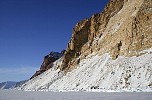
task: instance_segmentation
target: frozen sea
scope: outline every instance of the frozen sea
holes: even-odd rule
[[[38,91],[26,91],[10,90],[0,90],[0,100],[152,100],[152,92],[46,92],[40,91],[42,92]]]

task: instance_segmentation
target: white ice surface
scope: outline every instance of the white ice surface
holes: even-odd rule
[[[4,90],[0,90],[0,100],[151,100],[152,96],[152,91],[151,93],[149,92],[144,92],[146,93],[140,92],[132,92],[134,93],[126,92],[121,93],[117,92],[119,93],[113,92],[109,93],[101,92],[50,92],[34,91],[20,91]]]

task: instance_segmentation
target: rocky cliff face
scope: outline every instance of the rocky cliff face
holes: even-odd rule
[[[74,26],[72,37],[68,44],[67,48],[63,56],[59,59],[54,62],[52,67],[48,70],[42,74],[35,78],[29,81],[20,88],[18,89],[29,90],[44,90],[57,91],[61,90],[66,91],[72,90],[77,91],[91,91],[95,89],[102,91],[114,90],[118,90],[143,91],[152,91],[152,29],[152,4],[151,0],[110,0],[103,11],[103,12],[94,15],[90,18],[85,19],[76,24],[75,28]],[[49,64],[47,62],[46,66]]]
[[[49,69],[53,66],[53,62],[54,62],[61,57],[62,57],[65,51],[64,50],[60,52],[62,53],[54,52],[50,52],[50,54],[46,55],[44,58],[44,60],[39,70],[37,71],[36,72],[30,79],[31,79],[41,74]]]
[[[107,5],[102,13],[96,14],[91,17],[91,18],[83,20],[76,24],[76,25],[73,31],[72,37],[68,45],[66,52],[64,56],[64,61],[62,70],[68,71],[68,70],[86,56],[91,53],[94,52],[100,51],[101,54],[108,53],[112,56],[113,60],[114,59],[118,58],[118,56],[138,56],[140,51],[152,47],[152,35],[151,24],[152,20],[151,15],[152,4],[150,0],[138,0],[133,1],[129,0],[110,0],[110,1]]]

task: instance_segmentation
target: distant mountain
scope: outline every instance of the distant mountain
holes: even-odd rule
[[[0,89],[13,89],[17,87],[19,87],[26,82],[28,81],[26,80],[25,80],[18,82],[12,81],[8,81],[0,83]]]
[[[15,82],[17,83],[15,84],[14,88],[22,86],[22,84],[23,84],[29,80],[23,80],[19,82]]]
[[[8,81],[0,83],[0,89],[9,89],[14,88],[17,82],[11,81]]]

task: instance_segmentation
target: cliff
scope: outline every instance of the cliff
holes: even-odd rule
[[[110,0],[102,12],[94,15],[90,18],[85,19],[76,24],[73,30],[72,37],[67,46],[67,48],[63,56],[59,59],[54,62],[50,69],[41,74],[35,78],[27,82],[18,89],[27,90],[33,90],[40,91],[38,90],[61,91],[91,91],[95,90],[102,91],[107,91],[111,90],[120,91],[152,91],[152,44],[152,8],[152,4],[151,0]]]
[[[76,24],[76,25],[73,31],[72,37],[69,43],[64,56],[64,61],[62,70],[66,69],[68,72],[68,70],[73,64],[77,64],[78,60],[82,59],[89,54],[93,52],[101,51],[100,52],[101,54],[108,53],[112,56],[113,60],[114,59],[118,58],[118,56],[136,56],[140,55],[139,52],[145,49],[152,47],[152,39],[151,20],[152,22],[151,15],[151,10],[152,4],[150,0],[141,0],[137,1],[123,0],[110,0],[110,1],[105,8],[102,13],[93,15],[91,18],[83,20]],[[74,62],[73,58],[78,58]]]

